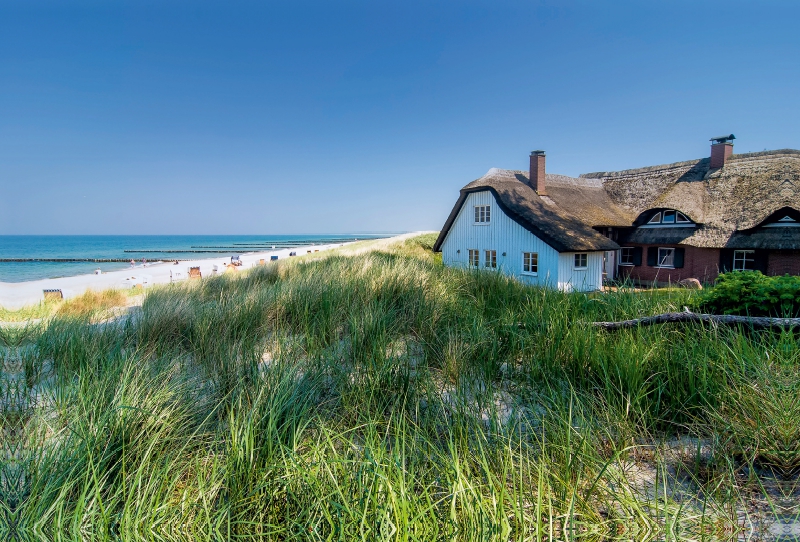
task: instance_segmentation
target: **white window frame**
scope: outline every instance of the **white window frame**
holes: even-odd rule
[[[635,247],[621,247],[620,252],[620,259],[619,266],[634,266],[633,257],[634,255]],[[625,251],[629,251],[628,255],[630,256],[630,262],[625,262],[624,259]]]
[[[674,209],[665,209],[654,214],[646,224],[639,227],[695,227],[696,225],[683,213]],[[671,217],[672,221],[667,221],[665,220],[667,216]]]
[[[538,253],[534,252],[522,252],[522,274],[532,276],[538,276]],[[529,268],[526,271],[526,265]]]
[[[733,271],[746,271],[755,269],[755,250],[734,250],[733,261]],[[748,261],[752,264],[752,268],[747,268]]]
[[[658,247],[656,263],[655,267],[659,268],[663,268],[674,269],[675,248],[663,247]],[[665,254],[662,258],[662,250]]]
[[[474,208],[474,225],[489,225],[491,221],[491,205],[475,205]]]
[[[588,267],[588,253],[575,253],[573,257],[573,270],[586,270]],[[585,260],[585,265],[579,265],[579,259]]]
[[[468,249],[468,266],[471,268],[478,268],[480,265],[480,251],[477,249]]]
[[[485,257],[484,262],[484,267],[488,269],[497,269],[497,250],[484,250]]]

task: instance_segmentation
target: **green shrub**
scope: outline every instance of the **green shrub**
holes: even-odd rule
[[[759,316],[773,316],[792,317],[800,313],[800,277],[787,275],[774,277],[765,276],[760,271],[739,271],[721,274],[713,287],[703,292],[697,303],[702,310],[719,314],[729,314]]]

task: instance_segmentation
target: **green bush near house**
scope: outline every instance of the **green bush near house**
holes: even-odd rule
[[[720,314],[791,317],[800,315],[800,277],[787,275],[781,276],[766,276],[758,271],[736,271],[720,275],[713,287],[703,292],[697,301],[697,306],[705,311]]]

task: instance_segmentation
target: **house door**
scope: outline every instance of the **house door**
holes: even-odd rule
[[[614,280],[616,276],[616,267],[615,263],[616,257],[616,251],[604,251],[603,268],[603,281],[609,281]]]

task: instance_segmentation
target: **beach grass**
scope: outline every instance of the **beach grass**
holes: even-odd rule
[[[368,252],[321,254],[273,263],[244,272],[151,289],[137,313],[99,322],[91,316],[104,299],[89,298],[25,331],[4,331],[1,428],[5,450],[0,463],[0,529],[7,534],[86,539],[405,540],[725,539],[769,528],[769,517],[796,515],[791,484],[800,465],[795,414],[799,398],[797,338],[793,333],[683,324],[605,332],[590,323],[681,310],[697,294],[683,289],[639,291],[624,286],[611,293],[566,293],[525,286],[498,273],[445,268],[431,249],[435,237],[430,234]]]
[[[111,289],[100,291],[88,290],[82,294],[65,300],[45,300],[33,305],[29,305],[13,310],[0,306],[0,323],[23,323],[38,320],[47,319],[55,315],[62,316],[100,316],[106,314],[112,309],[128,306],[131,298],[142,295],[140,291],[134,290],[122,290]]]

